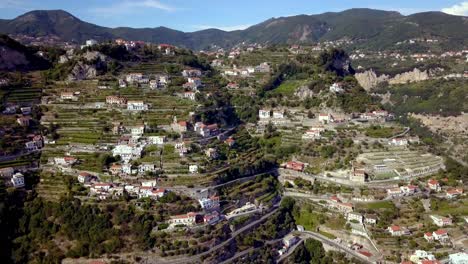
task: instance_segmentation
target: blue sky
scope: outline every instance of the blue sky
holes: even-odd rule
[[[364,7],[387,10],[393,10],[408,14],[425,11],[442,11],[453,14],[468,16],[468,1],[458,0],[329,0],[198,0],[39,0],[0,0],[0,18],[10,19],[30,10],[45,9],[63,9],[85,21],[108,27],[126,26],[135,27],[151,27],[164,26],[188,32],[209,28],[216,28],[228,30],[242,29],[272,17],[287,16],[302,14],[315,14],[330,11],[339,11],[355,7]]]

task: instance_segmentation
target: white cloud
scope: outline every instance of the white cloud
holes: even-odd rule
[[[203,25],[197,25],[192,27],[198,30],[213,29],[211,28],[219,29],[224,31],[228,31],[243,30],[253,25],[250,24],[241,24],[243,25],[225,26],[221,26]]]
[[[135,0],[131,1],[129,0],[125,0],[108,6],[92,8],[90,11],[94,13],[98,13],[101,15],[113,15],[118,14],[129,13],[133,12],[138,8],[149,9],[147,8],[153,9],[157,9],[169,12],[175,11],[177,9],[169,5],[163,3],[157,0],[143,0],[145,1]]]
[[[468,1],[465,1],[458,4],[456,4],[450,7],[444,8],[441,11],[448,14],[455,15],[464,16],[468,16]]]

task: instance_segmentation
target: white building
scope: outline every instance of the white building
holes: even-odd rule
[[[128,101],[127,104],[127,110],[136,111],[144,111],[148,110],[148,105],[146,104],[142,101]]]
[[[79,172],[78,178],[78,182],[83,183],[89,182],[91,179],[92,175],[86,172],[81,172],[80,174]]]
[[[318,130],[310,130],[306,131],[302,136],[302,139],[305,140],[310,140],[317,139],[321,137],[321,132]]]
[[[192,173],[198,173],[198,165],[194,164],[190,164],[192,165],[189,165],[189,172]]]
[[[155,165],[151,163],[143,163],[138,166],[138,172],[141,174],[143,174],[147,172],[155,172],[156,170]]]
[[[145,130],[145,126],[143,125],[137,125],[139,126],[134,126],[130,127],[130,132],[132,136],[141,136],[143,135]]]
[[[284,117],[284,112],[280,111],[273,111],[273,118],[278,119],[283,119]]]
[[[351,212],[347,214],[347,220],[351,222],[352,220],[356,221],[361,224],[363,223],[364,219],[363,215],[362,215],[359,213],[355,212]]]
[[[333,119],[331,115],[330,114],[326,114],[320,113],[319,116],[319,121],[323,123],[328,123],[333,122]]]
[[[191,91],[188,91],[184,92],[184,98],[187,99],[194,101],[196,100],[196,93]]]
[[[218,208],[220,204],[220,200],[218,196],[212,196],[208,198],[205,198],[199,199],[200,206],[204,209],[211,209]]]
[[[260,109],[259,112],[259,118],[262,119],[266,119],[270,118],[271,115],[270,110],[268,110]]]
[[[21,188],[25,186],[25,184],[24,175],[20,173],[15,173],[12,177],[11,182],[13,186],[13,187],[17,188]]]
[[[97,45],[98,43],[98,41],[93,39],[88,39],[90,40],[86,40],[85,44],[86,46],[90,46]]]
[[[195,224],[196,222],[196,216],[197,214],[193,212],[189,212],[189,213],[182,215],[171,216],[169,222],[170,224],[174,226],[177,225],[182,225],[191,226]]]
[[[408,140],[405,138],[394,138],[387,144],[395,146],[404,146],[408,145]]]
[[[149,136],[148,138],[148,142],[149,144],[158,145],[163,145],[165,143],[166,137],[164,136]]]

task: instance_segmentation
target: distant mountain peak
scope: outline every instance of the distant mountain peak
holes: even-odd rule
[[[277,44],[299,44],[338,40],[344,38],[352,40],[365,40],[365,45],[382,48],[394,46],[396,42],[414,38],[423,38],[429,36],[435,36],[462,47],[468,45],[468,34],[466,30],[467,18],[460,16],[454,16],[439,12],[427,12],[404,16],[395,11],[388,11],[365,8],[353,8],[338,12],[330,12],[313,15],[300,15],[284,17],[274,17],[246,29],[228,32],[214,29],[210,29],[187,33],[165,27],[143,28],[132,28],[128,27],[108,28],[85,22],[63,10],[37,10],[29,12],[10,20],[0,18],[0,33],[36,36],[56,36],[65,41],[74,41],[81,44],[90,37],[101,41],[119,38],[130,40],[139,40],[156,43],[166,43],[196,49],[204,49],[209,46],[230,47],[241,42]]]

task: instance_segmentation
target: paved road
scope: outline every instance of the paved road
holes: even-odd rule
[[[337,250],[338,250],[358,259],[364,262],[365,263],[372,263],[368,258],[361,254],[341,244],[337,243],[334,241],[318,233],[313,232],[309,231],[304,231],[300,233],[305,235],[305,236],[313,238],[331,246]]]
[[[271,216],[278,211],[279,207],[281,201],[273,206],[273,210],[263,216],[259,219],[237,230],[232,233],[230,238],[210,248],[209,250],[197,255],[191,256],[185,256],[178,258],[170,258],[162,259],[159,255],[149,256],[145,259],[143,263],[154,264],[170,263],[172,264],[195,263],[200,262],[200,258],[210,254],[223,247],[227,245],[234,239],[239,235],[249,230],[267,219]]]

